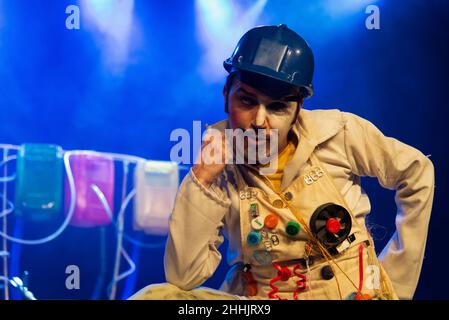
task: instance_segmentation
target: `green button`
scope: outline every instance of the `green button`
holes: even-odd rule
[[[294,221],[291,221],[287,223],[286,228],[286,233],[291,236],[294,236],[298,234],[300,230],[300,224]]]

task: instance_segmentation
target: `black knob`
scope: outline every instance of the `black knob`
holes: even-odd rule
[[[334,276],[333,270],[332,270],[331,266],[327,265],[328,266],[324,266],[321,270],[321,275],[323,279],[328,280],[332,279]]]

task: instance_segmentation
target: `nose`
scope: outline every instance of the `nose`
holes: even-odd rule
[[[258,108],[255,119],[253,123],[253,127],[259,129],[268,129],[267,116],[267,114],[266,109],[264,105],[260,105]]]

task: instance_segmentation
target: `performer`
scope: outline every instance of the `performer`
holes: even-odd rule
[[[412,299],[420,276],[434,192],[434,169],[431,161],[418,150],[393,138],[384,136],[372,123],[354,114],[337,110],[309,110],[302,108],[303,100],[313,95],[312,83],[314,60],[312,51],[303,38],[285,25],[254,27],[241,38],[231,57],[223,63],[229,73],[223,91],[224,103],[228,118],[211,127],[223,133],[226,129],[265,132],[264,138],[245,138],[244,164],[215,162],[204,152],[206,147],[222,147],[224,160],[229,154],[234,161],[236,150],[229,148],[225,139],[212,138],[203,142],[201,161],[194,166],[180,186],[170,222],[170,230],[165,253],[165,268],[168,284],[151,285],[134,294],[133,299],[393,299]],[[382,186],[396,191],[395,198],[397,206],[396,231],[380,255],[376,256],[373,240],[365,224],[365,218],[370,212],[370,203],[360,184],[361,176],[376,177]],[[277,171],[264,175],[260,171],[267,166],[259,161],[248,163],[250,147],[274,142],[272,132],[277,132],[278,152],[276,156]],[[226,259],[231,267],[220,290],[198,287],[213,275],[222,258],[218,249],[225,237],[230,241]]]

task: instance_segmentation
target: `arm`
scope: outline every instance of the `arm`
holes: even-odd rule
[[[190,290],[204,283],[215,271],[221,260],[221,255],[218,248],[224,240],[219,231],[223,225],[222,221],[230,206],[230,201],[223,196],[213,183],[209,188],[204,187],[191,170],[184,180],[178,192],[173,212],[170,221],[169,236],[167,241],[164,261],[166,280],[184,290]]]
[[[347,155],[353,171],[356,175],[376,177],[383,187],[396,191],[395,200],[398,209],[396,217],[396,231],[379,256],[379,260],[389,276],[400,299],[412,299],[416,289],[423,261],[434,191],[434,168],[431,161],[418,150],[395,139],[384,136],[371,122],[349,113],[342,113],[346,120],[345,133],[345,146]]]

